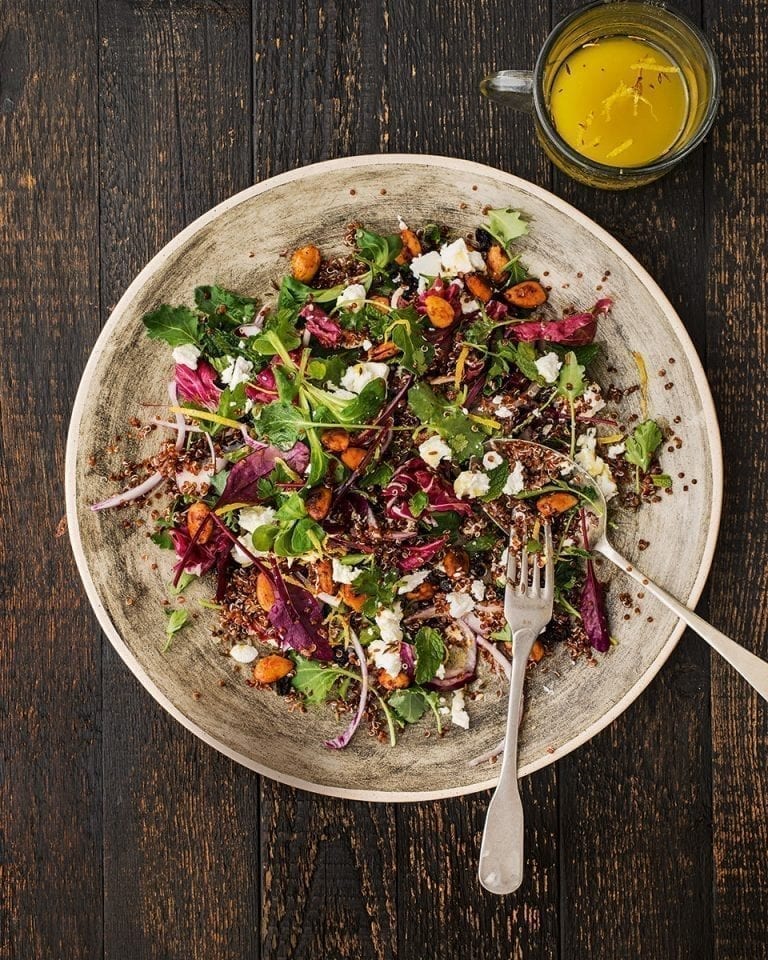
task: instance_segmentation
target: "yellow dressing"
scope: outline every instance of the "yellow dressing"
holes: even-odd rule
[[[688,89],[683,74],[667,53],[647,42],[633,37],[615,36],[596,40],[574,50],[561,65],[552,81],[548,105],[551,118],[560,136],[577,152],[592,160],[615,167],[639,166],[660,158],[676,143],[685,125],[689,109]]]

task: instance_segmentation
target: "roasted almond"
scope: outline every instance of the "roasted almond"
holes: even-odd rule
[[[367,454],[367,451],[363,448],[349,446],[341,455],[341,462],[350,469],[354,470],[358,468]]]
[[[257,599],[262,609],[268,612],[275,603],[275,593],[273,583],[267,574],[260,572],[257,577],[256,588]]]
[[[414,590],[407,592],[405,596],[408,600],[419,601],[430,600],[435,596],[436,588],[432,583],[424,582],[417,586]]]
[[[320,435],[321,444],[326,449],[335,453],[340,453],[346,450],[350,444],[350,439],[348,431],[343,428],[330,428],[322,431]]]
[[[211,510],[204,502],[200,501],[191,505],[187,512],[187,525],[190,536],[194,539],[196,536],[196,542],[201,545],[207,543],[213,534],[214,524],[210,517]]]
[[[293,663],[290,659],[277,655],[269,655],[260,659],[254,666],[252,670],[252,681],[263,684],[271,684],[281,679],[289,674],[294,667]]]
[[[312,281],[317,273],[321,262],[321,254],[319,248],[313,245],[308,245],[298,249],[292,254],[290,262],[291,274],[296,280],[306,284]]]
[[[430,322],[435,328],[443,329],[449,327],[454,323],[455,317],[454,309],[448,301],[436,295],[430,295],[426,297],[425,304],[426,312]]]
[[[546,651],[542,643],[537,638],[533,644],[529,659],[537,664],[544,656]]]
[[[478,300],[483,303],[487,302],[492,297],[493,289],[487,279],[476,273],[472,273],[465,276],[465,284],[468,291]]]
[[[305,506],[308,514],[313,520],[318,521],[325,519],[330,511],[332,503],[332,491],[327,487],[319,486],[311,489],[305,500]]]
[[[315,567],[317,578],[317,587],[319,592],[325,593],[331,595],[334,591],[334,585],[332,577],[332,563],[329,559],[325,558],[317,562]]]
[[[409,686],[411,681],[405,671],[401,671],[397,676],[393,676],[383,669],[379,669],[376,674],[378,683],[387,690],[403,689]]]
[[[541,305],[548,299],[548,295],[545,289],[538,281],[532,280],[527,280],[515,285],[504,291],[504,298],[512,305],[524,309],[531,309]]]

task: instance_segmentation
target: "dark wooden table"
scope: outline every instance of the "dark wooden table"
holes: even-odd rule
[[[530,65],[549,28],[572,3],[498,0],[376,0],[263,2],[243,0],[3,0],[0,4],[0,285],[2,291],[0,545],[3,567],[0,618],[0,959],[189,958],[472,960],[479,958],[613,958],[755,960],[768,956],[768,709],[738,676],[689,635],[641,699],[586,747],[524,782],[530,867],[520,894],[499,900],[478,888],[475,866],[487,795],[416,806],[370,806],[302,794],[262,779],[206,748],[161,711],[101,637],[80,585],[66,537],[55,538],[63,507],[63,456],[68,417],[78,380],[101,325],[135,273],[174,234],[213,204],[258,179],[312,161],[370,151],[416,151],[467,157],[512,171],[561,194],[615,234],[656,277],[680,312],[707,367],[723,430],[726,488],[723,528],[703,613],[764,656],[768,655],[766,397],[768,6],[764,0],[686,1],[687,12],[707,29],[721,57],[726,94],[708,145],[658,185],[618,196],[578,187],[555,172],[535,145],[529,121],[480,101],[476,81],[491,67]]]

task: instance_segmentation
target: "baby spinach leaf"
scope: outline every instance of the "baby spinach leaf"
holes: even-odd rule
[[[304,695],[307,702],[311,704],[319,704],[324,702],[331,696],[337,683],[346,679],[362,679],[350,671],[331,665],[323,665],[315,661],[297,655],[293,657],[296,667],[292,683],[293,688]]]
[[[215,326],[220,326],[228,330],[250,322],[256,313],[256,301],[249,297],[239,295],[216,285],[200,286],[195,289],[195,302],[198,310],[211,318],[210,323]]]
[[[397,235],[379,235],[359,227],[355,234],[355,241],[360,258],[378,271],[384,270],[398,256],[402,249],[402,239]]]
[[[507,251],[512,242],[528,233],[528,224],[522,219],[520,211],[509,208],[498,208],[487,211],[488,221],[485,228]]]

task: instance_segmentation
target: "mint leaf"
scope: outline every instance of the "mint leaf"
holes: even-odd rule
[[[185,306],[172,307],[168,305],[162,305],[155,310],[143,316],[143,321],[148,337],[166,342],[173,347],[188,344],[197,344],[200,337],[200,324],[193,311]]]
[[[423,627],[417,632],[414,643],[416,657],[415,678],[416,683],[421,684],[427,682],[432,679],[445,658],[446,650],[441,634],[435,629],[428,627]]]
[[[644,471],[648,470],[653,455],[663,440],[660,428],[654,420],[646,420],[639,424],[633,431],[626,441],[625,459],[630,463],[639,467]]]
[[[544,379],[540,374],[536,365],[537,353],[532,343],[523,341],[516,345],[508,344],[504,345],[500,351],[504,357],[511,360],[524,376],[533,382],[544,385]]]
[[[489,487],[488,491],[481,499],[485,502],[491,501],[497,498],[501,495],[510,472],[509,464],[505,461],[497,467],[486,472],[489,479]]]

